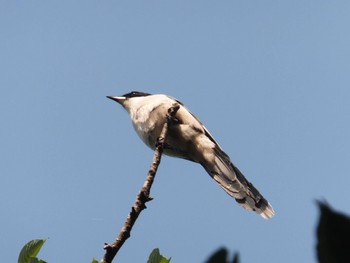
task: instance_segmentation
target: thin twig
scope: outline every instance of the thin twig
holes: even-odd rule
[[[143,186],[137,196],[134,204],[120,232],[115,241],[111,244],[105,243],[104,249],[106,250],[103,258],[100,263],[111,263],[114,258],[126,240],[130,237],[130,233],[134,224],[136,221],[142,210],[146,209],[146,202],[153,200],[150,196],[150,191],[159,165],[161,160],[161,156],[163,151],[164,143],[166,139],[169,125],[174,121],[174,117],[180,106],[178,104],[174,104],[168,111],[164,125],[161,133],[157,141],[154,155],[151,166]]]

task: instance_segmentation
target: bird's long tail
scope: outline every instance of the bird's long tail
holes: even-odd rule
[[[219,148],[215,148],[214,160],[211,158],[210,162],[201,163],[202,165],[212,178],[231,196],[244,208],[248,210],[252,210],[261,215],[263,218],[268,219],[274,216],[275,212],[270,204],[259,192],[244,176],[239,170],[238,168],[234,166],[227,154],[226,154]]]

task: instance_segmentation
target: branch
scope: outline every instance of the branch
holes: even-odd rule
[[[171,108],[168,109],[168,113],[162,130],[157,142],[154,155],[151,166],[143,186],[137,196],[134,204],[120,232],[115,241],[111,244],[105,243],[104,249],[106,250],[103,258],[100,263],[111,263],[114,258],[126,240],[130,237],[130,233],[132,228],[141,212],[146,208],[146,202],[153,200],[150,196],[150,191],[159,165],[161,160],[161,156],[163,152],[164,144],[167,136],[169,124],[170,125],[177,120],[174,117],[180,106],[176,103],[174,103]]]

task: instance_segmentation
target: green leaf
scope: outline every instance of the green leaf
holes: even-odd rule
[[[154,249],[151,253],[147,262],[148,263],[169,263],[171,259],[172,258],[167,259],[161,255],[159,249],[157,248],[155,249]]]
[[[32,263],[47,263],[45,261],[41,260],[40,260],[36,257],[31,257],[29,262]]]
[[[167,259],[164,257],[163,257],[160,262],[161,263],[170,263],[171,258]]]
[[[93,259],[91,263],[99,263],[99,261],[94,258]]]
[[[32,240],[27,243],[22,249],[19,255],[18,262],[19,263],[30,263],[45,262],[41,260],[39,261],[36,257],[46,240],[40,239],[35,239],[37,240]]]

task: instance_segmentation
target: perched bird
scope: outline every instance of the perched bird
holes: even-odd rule
[[[167,138],[164,144],[164,154],[185,159],[201,164],[210,176],[231,196],[244,208],[255,211],[267,220],[274,215],[274,210],[270,204],[259,192],[244,176],[240,171],[231,161],[229,157],[222,149],[198,118],[185,108],[183,104],[174,98],[161,94],[151,94],[134,91],[119,97],[107,96],[107,98],[114,100],[123,106],[129,114],[136,132],[145,144],[154,150],[159,136],[166,120],[166,116],[169,108],[178,103],[180,107],[175,116],[176,122],[169,126]]]

